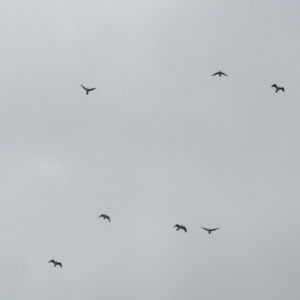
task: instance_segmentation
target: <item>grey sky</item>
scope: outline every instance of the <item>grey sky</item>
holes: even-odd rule
[[[1,183],[0,236],[2,240],[0,270],[0,298],[12,300],[88,299],[175,300],[187,299],[232,300],[299,299],[300,251],[299,230],[300,108],[299,101],[300,1],[141,1],[75,1],[2,3],[0,14],[1,55],[0,164]],[[200,226],[221,228],[209,236]],[[62,261],[63,269],[47,263],[51,259]],[[177,223],[187,226],[188,233],[172,228]],[[98,88],[87,96],[81,85]],[[211,77],[218,70],[228,73],[228,77]],[[285,87],[285,92],[275,93],[274,83]],[[111,218],[111,223],[97,217],[106,212]]]

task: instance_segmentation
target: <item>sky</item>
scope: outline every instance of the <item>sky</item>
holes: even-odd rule
[[[93,299],[168,300],[195,299],[218,300],[264,300],[299,299],[300,251],[299,229],[300,111],[299,97],[300,1],[267,1],[100,0],[96,1],[4,1],[0,13],[1,58],[0,143],[0,236],[2,243],[0,250],[0,298],[11,300]],[[172,228],[176,223],[186,225],[187,233]],[[272,83],[284,87],[286,92],[275,93]],[[80,85],[98,88],[87,95]],[[63,268],[47,263],[52,259],[62,262]],[[210,76],[219,70],[225,72],[229,77]],[[209,234],[200,227],[221,228]],[[104,212],[110,216],[111,222],[97,217]]]

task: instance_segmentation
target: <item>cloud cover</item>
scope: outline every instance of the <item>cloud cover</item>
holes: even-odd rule
[[[1,240],[0,295],[2,299],[142,299],[297,299],[299,292],[299,241],[298,237],[299,185],[299,150],[298,56],[300,45],[298,36],[300,4],[295,1],[286,2],[194,1],[94,1],[88,2],[70,1],[63,3],[5,3],[0,13],[0,30],[2,38],[0,133],[1,194],[0,231]],[[276,94],[270,86],[275,83],[285,87],[286,92]],[[54,268],[48,262],[51,258],[63,262],[63,269]],[[80,84],[98,88],[86,96]],[[186,225],[188,232],[176,231],[172,227],[177,223]],[[221,228],[209,236],[200,226]],[[228,74],[226,78],[210,77],[220,69]],[[111,223],[97,218],[102,212],[111,216]]]

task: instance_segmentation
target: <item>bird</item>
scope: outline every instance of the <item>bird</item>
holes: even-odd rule
[[[219,70],[219,71],[211,75],[212,76],[219,75],[220,78],[222,76],[220,75],[229,76],[227,75]]]
[[[202,228],[207,231],[208,231],[209,234],[211,234],[211,232],[216,230],[220,228],[213,228],[213,229],[201,227]]]
[[[104,221],[106,219],[108,219],[110,223],[110,217],[109,216],[105,214],[101,214],[98,218],[103,217]]]
[[[55,259],[53,259],[48,262],[51,263],[51,261],[54,265],[55,268],[57,266],[55,265],[60,265],[61,269],[62,267],[62,263],[54,260]]]
[[[81,84],[82,88],[86,90],[86,91],[87,96],[89,92],[96,89],[97,88],[87,88],[82,85]]]
[[[185,230],[183,231],[187,232],[187,230],[185,226],[183,225],[181,225],[177,224],[173,226],[173,228],[176,227],[177,229],[176,228],[177,232],[179,229]]]
[[[284,92],[285,91],[284,87],[276,86],[278,85],[274,84],[270,87],[275,87],[276,89],[276,93],[280,90],[282,90]]]

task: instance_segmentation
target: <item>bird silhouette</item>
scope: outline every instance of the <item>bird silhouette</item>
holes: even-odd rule
[[[56,261],[53,259],[48,262],[51,263],[51,261],[54,265],[55,268],[57,264],[58,265],[62,268],[62,266],[61,262]]]
[[[187,231],[187,230],[185,226],[183,225],[181,225],[177,224],[173,226],[173,228],[176,227],[177,229],[176,228],[177,231],[181,229],[185,231],[186,233]]]
[[[213,229],[201,227],[202,228],[207,231],[208,231],[209,234],[211,234],[211,232],[216,230],[220,228],[213,228]]]
[[[219,71],[211,75],[212,76],[219,75],[220,78],[222,75],[227,76],[229,75],[227,75],[219,70]]]
[[[103,217],[104,221],[106,219],[108,219],[110,223],[110,217],[109,216],[105,214],[101,214],[98,218]]]
[[[278,85],[274,84],[270,87],[275,87],[276,91],[275,90],[276,94],[279,90],[282,90],[284,92],[285,91],[284,87],[276,86]]]
[[[87,96],[89,92],[96,89],[97,88],[87,88],[82,85],[81,84],[82,88],[86,90],[86,91]]]

